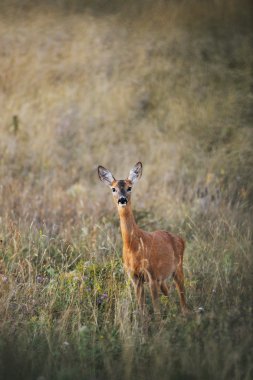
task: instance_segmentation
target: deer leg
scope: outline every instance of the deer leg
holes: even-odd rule
[[[144,312],[144,285],[142,281],[140,281],[142,280],[138,281],[136,289],[136,293],[138,304],[143,314]]]
[[[153,307],[155,314],[160,315],[159,301],[158,296],[159,298],[158,286],[157,281],[152,279],[150,279],[149,282],[150,289],[152,301]]]
[[[169,287],[165,281],[162,281],[160,286],[161,288],[162,293],[167,297],[169,297]]]
[[[183,314],[185,314],[189,311],[188,307],[186,303],[185,297],[184,278],[184,276],[182,266],[179,266],[176,272],[175,271],[174,279],[179,296],[180,300],[180,304],[181,308]]]
[[[142,313],[144,313],[144,285],[143,278],[137,277],[138,276],[134,276],[133,279],[133,283],[137,300],[139,307]]]

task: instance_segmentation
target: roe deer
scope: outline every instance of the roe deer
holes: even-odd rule
[[[138,162],[130,172],[128,178],[124,180],[116,180],[111,173],[111,172],[102,166],[98,166],[98,175],[101,181],[110,187],[119,213],[121,230],[123,242],[123,260],[125,269],[131,279],[134,286],[138,303],[143,313],[144,310],[144,281],[149,284],[154,311],[159,314],[158,298],[160,289],[165,296],[169,296],[169,289],[166,281],[169,277],[173,277],[179,294],[182,312],[186,313],[188,310],[185,299],[183,264],[183,256],[185,244],[182,238],[165,231],[145,232],[138,227],[135,221],[131,206],[131,194],[132,186],[135,185],[142,175],[142,163]]]

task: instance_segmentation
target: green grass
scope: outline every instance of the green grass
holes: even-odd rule
[[[215,216],[197,215],[194,219],[186,218],[182,227],[188,242],[185,263],[187,297],[192,313],[186,318],[181,316],[176,292],[172,287],[170,299],[161,298],[162,321],[153,320],[150,298],[146,293],[149,311],[144,320],[140,319],[130,285],[123,272],[120,254],[120,244],[114,245],[119,231],[109,232],[108,220],[101,221],[92,248],[89,235],[88,246],[82,241],[69,243],[59,238],[48,238],[42,229],[39,233],[33,226],[23,240],[16,227],[6,239],[1,272],[8,276],[8,281],[2,277],[1,294],[1,374],[3,378],[21,378],[32,379],[41,376],[54,379],[95,378],[167,378],[168,374],[174,379],[187,378],[221,378],[250,379],[252,375],[252,310],[250,302],[252,266],[250,232],[247,228],[248,222],[238,226],[227,209],[227,214],[217,212]],[[79,239],[83,232],[79,231]]]
[[[1,2],[0,43],[0,102],[1,106],[0,145],[0,379],[7,379],[163,379],[179,380],[206,379],[251,379],[253,375],[252,352],[252,203],[253,198],[252,109],[252,5],[246,0],[239,6],[236,1],[143,2],[123,4],[119,1],[107,2],[59,1],[37,6],[28,1]],[[109,168],[117,178],[126,177],[130,169],[140,159],[144,166],[143,176],[133,195],[134,212],[139,225],[146,230],[165,229],[181,235],[186,241],[184,266],[187,300],[192,311],[188,317],[181,316],[177,292],[172,284],[169,300],[161,296],[161,321],[154,318],[149,292],[146,288],[147,313],[144,319],[140,317],[131,285],[124,273],[122,262],[122,246],[118,217],[109,193],[97,177],[97,165],[101,164]]]

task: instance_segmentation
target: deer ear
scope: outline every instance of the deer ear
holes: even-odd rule
[[[130,171],[128,178],[134,185],[141,177],[142,173],[142,163],[140,162],[138,162]]]
[[[106,184],[106,185],[111,186],[112,182],[116,180],[115,179],[109,170],[105,168],[102,166],[98,166],[98,175],[101,181]]]

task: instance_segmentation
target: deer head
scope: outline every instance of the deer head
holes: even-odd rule
[[[102,166],[98,166],[98,175],[101,181],[111,188],[112,193],[114,201],[118,207],[125,207],[130,204],[132,187],[137,183],[140,178],[142,174],[142,163],[138,162],[130,171],[128,178],[124,180],[116,180],[110,171]]]

